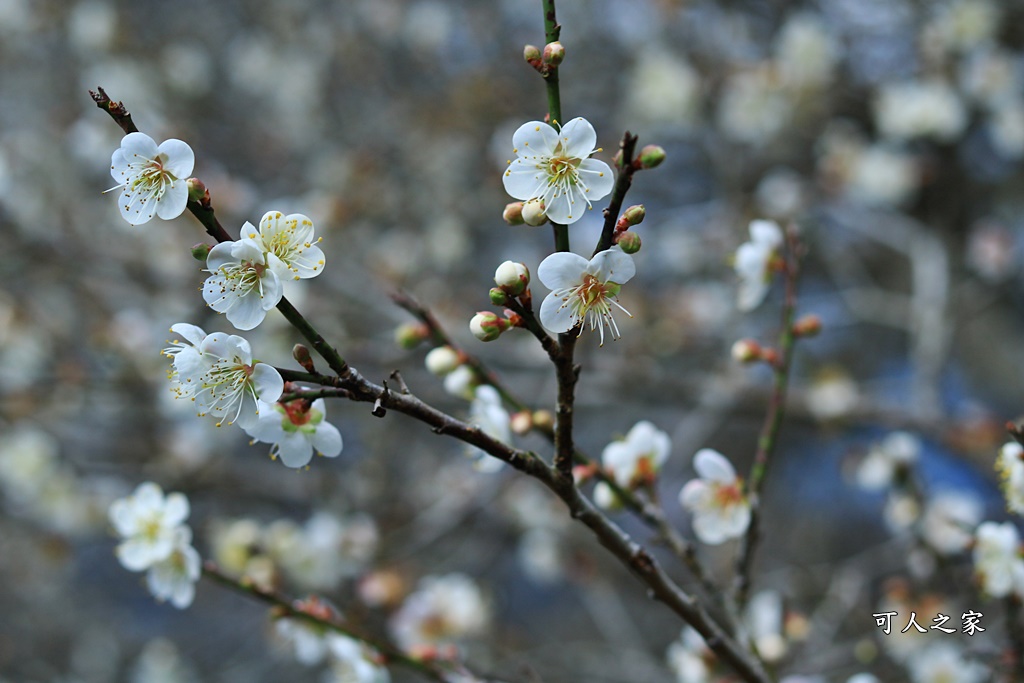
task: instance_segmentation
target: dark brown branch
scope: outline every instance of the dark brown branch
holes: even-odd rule
[[[601,235],[593,253],[593,255],[610,248],[613,243],[615,227],[626,195],[631,186],[633,173],[637,170],[633,160],[638,137],[626,130],[620,143],[620,150],[618,155],[617,176],[610,204],[603,212],[604,218],[604,223]]]

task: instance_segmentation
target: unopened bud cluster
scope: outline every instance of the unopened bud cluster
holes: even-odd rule
[[[553,71],[561,64],[565,57],[565,48],[560,42],[554,41],[544,46],[543,50],[533,45],[526,45],[523,52],[524,60],[542,75],[546,76]]]
[[[639,234],[628,229],[643,222],[646,213],[644,205],[633,205],[626,209],[616,222],[613,242],[618,245],[626,254],[635,254],[641,249],[641,239]]]

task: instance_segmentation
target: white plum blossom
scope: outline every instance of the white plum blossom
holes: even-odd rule
[[[751,237],[750,241],[741,244],[736,251],[734,265],[739,281],[737,307],[744,312],[754,310],[762,303],[767,294],[771,278],[770,265],[783,241],[783,233],[778,224],[773,221],[763,220],[755,220],[750,223],[749,229]]]
[[[566,332],[581,325],[580,333],[588,321],[592,330],[599,329],[602,346],[605,326],[610,329],[613,338],[619,337],[619,330],[612,316],[612,304],[632,317],[615,299],[622,285],[635,275],[635,266],[633,259],[618,248],[613,248],[599,253],[589,260],[572,252],[557,252],[546,257],[538,267],[537,275],[543,284],[552,290],[543,300],[540,310],[540,322],[549,330],[556,333]]]
[[[694,467],[701,479],[693,479],[685,485],[679,495],[680,504],[693,515],[694,532],[701,541],[710,545],[720,544],[729,539],[736,538],[745,533],[750,521],[750,505],[743,491],[742,483],[731,464],[723,455],[711,449],[702,449],[694,457]]]
[[[916,138],[932,138],[941,142],[951,142],[960,136],[968,122],[968,114],[956,90],[942,80],[889,83],[882,86],[874,103],[874,117],[876,125],[883,136],[896,140],[906,140]]]
[[[334,635],[327,632],[326,628],[303,620],[291,618],[278,618],[274,624],[275,634],[285,643],[293,647],[296,660],[308,666],[312,666],[321,663],[328,654],[328,639]]]
[[[343,450],[342,436],[336,427],[325,421],[326,405],[323,398],[310,402],[301,398],[285,403],[268,404],[261,401],[259,408],[259,419],[244,430],[256,441],[271,444],[270,456],[275,459],[279,456],[284,465],[294,468],[303,467],[309,463],[315,451],[326,457],[335,457]]]
[[[280,211],[271,211],[264,214],[260,221],[258,232],[250,223],[246,222],[241,231],[242,235],[257,242],[265,252],[272,254],[283,263],[291,274],[293,280],[313,278],[321,273],[325,263],[325,255],[317,245],[321,238],[314,239],[314,225],[311,219],[302,214],[283,215]]]
[[[482,432],[503,443],[507,444],[511,443],[512,434],[511,429],[511,418],[504,406],[499,392],[493,387],[489,385],[482,385],[476,388],[470,408],[469,422],[479,428]],[[504,462],[475,447],[470,450],[470,454],[474,459],[474,464],[480,471],[491,472],[500,470]]]
[[[866,490],[882,490],[892,485],[898,472],[908,467],[918,459],[921,448],[920,440],[909,432],[898,431],[890,434],[879,443],[873,446],[861,463],[856,475],[858,484]]]
[[[174,529],[172,550],[168,556],[149,567],[146,578],[147,585],[152,595],[159,601],[168,601],[178,609],[184,609],[194,601],[195,585],[201,575],[201,559],[196,550],[191,546],[192,532],[188,526],[179,526]]]
[[[629,488],[644,482],[652,482],[670,453],[671,444],[668,434],[658,429],[649,421],[640,421],[633,426],[623,439],[609,443],[602,452],[602,464],[620,487]]]
[[[921,185],[921,174],[914,158],[905,151],[883,144],[874,144],[864,148],[852,157],[850,171],[845,190],[849,197],[868,205],[883,207],[898,206],[914,195]]]
[[[474,370],[467,365],[463,364],[457,367],[445,376],[443,384],[444,388],[449,394],[468,400],[472,400],[474,395],[474,388],[478,379]]]
[[[763,590],[751,597],[744,614],[744,621],[750,638],[762,658],[767,662],[777,662],[787,653],[788,645],[783,633],[784,623],[784,608],[781,594],[771,590]]]
[[[261,243],[248,237],[237,241],[220,243],[211,249],[207,259],[207,271],[211,273],[203,285],[203,298],[212,309],[220,313],[225,313],[229,321],[239,330],[250,330],[259,325],[266,316],[266,312],[275,307],[283,296],[282,279],[289,276],[288,266],[272,252],[265,251]]]
[[[967,549],[972,539],[972,530],[982,520],[983,506],[976,497],[956,491],[943,491],[933,496],[929,501],[922,518],[921,533],[927,544],[937,552],[944,555],[952,555]]]
[[[925,648],[911,657],[908,667],[912,683],[980,683],[988,679],[989,669],[981,663],[966,658],[959,647],[949,643],[936,643]]]
[[[464,638],[482,633],[488,624],[490,611],[479,588],[471,578],[461,573],[454,573],[442,576],[430,576],[422,578],[416,591],[409,595],[390,621],[390,628],[399,646],[408,651],[419,646],[433,646],[454,644]]]
[[[691,627],[687,626],[682,631],[679,639],[670,644],[666,656],[668,665],[675,675],[677,683],[711,683],[712,670],[715,659],[714,655],[698,632]]]
[[[218,427],[226,420],[229,424],[236,423],[244,429],[258,421],[260,400],[266,403],[276,402],[283,392],[283,380],[275,368],[261,362],[254,362],[250,345],[243,337],[221,333],[205,334],[199,327],[179,323],[170,329],[185,337],[185,343],[175,340],[163,353],[172,359],[172,367],[168,375],[172,382],[172,390],[178,398],[191,398],[195,403],[198,415],[218,418]]]
[[[111,160],[111,176],[120,183],[114,189],[123,188],[118,203],[121,214],[128,223],[135,225],[147,223],[155,215],[166,220],[172,219],[182,214],[186,207],[188,199],[187,179],[194,167],[194,152],[185,142],[175,139],[166,140],[158,146],[152,138],[140,132],[134,132],[126,135],[122,140],[120,148],[113,153]]]
[[[774,139],[792,119],[793,101],[788,93],[782,89],[778,75],[771,65],[765,64],[756,68],[731,75],[725,81],[719,100],[717,112],[717,123],[724,136],[733,141],[756,145],[766,144]]]
[[[984,522],[976,529],[973,556],[976,576],[980,579],[984,591],[992,597],[1001,598],[1012,594],[1018,597],[1024,597],[1024,561],[1021,557],[1019,536],[1016,527],[1010,522],[999,524],[992,522]]]
[[[783,82],[790,87],[816,87],[826,85],[831,79],[833,70],[839,56],[835,46],[839,44],[829,32],[821,18],[811,13],[797,12],[788,17],[775,42],[775,58]]]
[[[1003,445],[1000,449],[995,469],[1001,474],[1001,487],[1009,510],[1018,514],[1024,514],[1024,448],[1019,443],[1012,441]]]
[[[324,683],[389,683],[390,677],[387,668],[376,663],[373,658],[375,653],[366,645],[352,638],[339,634],[331,634],[327,640],[327,645],[330,657],[330,666],[327,674],[324,678]]]
[[[559,129],[540,121],[529,122],[519,127],[513,136],[513,152],[517,155],[503,174],[504,187],[513,198],[526,201],[540,199],[548,219],[559,224],[570,224],[579,220],[588,207],[611,192],[615,181],[610,168],[606,163],[589,157],[596,151],[597,135],[592,125],[585,119],[578,117],[568,122]]]
[[[166,496],[156,483],[146,482],[139,485],[131,495],[114,501],[109,508],[109,520],[118,534],[123,540],[115,550],[118,559],[125,568],[132,571],[142,571],[171,556],[178,545],[179,538],[177,531],[187,518],[190,510],[187,498],[182,493],[172,493]]]

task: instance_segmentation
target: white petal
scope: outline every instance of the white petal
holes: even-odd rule
[[[188,196],[187,184],[183,180],[179,180],[174,182],[166,189],[164,194],[156,204],[157,216],[164,220],[170,220],[179,216],[184,212],[187,206]]]
[[[608,195],[614,187],[615,178],[611,168],[605,162],[595,159],[586,159],[579,165],[580,181],[590,190],[586,194],[586,198],[591,202],[595,202]]]
[[[122,216],[130,225],[139,225],[144,224],[151,220],[154,214],[153,205],[153,201],[143,202],[132,202],[133,193],[126,189],[119,198],[118,206]]]
[[[710,500],[711,489],[705,482],[699,479],[694,479],[686,483],[681,490],[679,496],[679,500],[682,507],[692,512],[700,511],[708,507]]]
[[[292,230],[290,241],[293,243],[304,244],[313,240],[314,234],[314,225],[312,220],[303,214],[296,213],[285,216],[285,225]]]
[[[280,301],[283,296],[283,286],[281,280],[276,272],[269,270],[264,272],[263,280],[263,296],[259,300],[263,309],[266,311],[276,306]]]
[[[262,244],[253,239],[247,238],[243,238],[232,243],[231,253],[236,263],[251,262],[255,264],[266,264],[265,253]]]
[[[635,264],[632,257],[617,248],[612,248],[599,253],[587,264],[586,271],[595,276],[602,282],[613,282],[619,284],[623,284],[631,279],[636,273]]]
[[[302,467],[309,463],[313,455],[313,447],[309,440],[302,434],[297,432],[287,434],[278,442],[278,454],[283,464],[289,467],[296,468]]]
[[[158,152],[167,155],[167,159],[163,164],[164,169],[183,181],[190,176],[194,168],[194,152],[188,144],[178,139],[168,139],[159,145]]]
[[[164,516],[163,523],[168,526],[176,526],[182,523],[188,518],[190,511],[190,506],[187,497],[180,493],[170,493],[165,500]]]
[[[503,184],[506,191],[513,199],[528,200],[540,196],[547,187],[548,175],[546,167],[532,160],[516,158],[503,173]]]
[[[750,223],[749,229],[751,236],[751,241],[773,250],[779,247],[783,242],[784,237],[781,229],[775,221],[765,220],[755,220]]]
[[[558,190],[557,197],[553,193],[553,188],[545,194],[546,212],[548,217],[553,222],[565,225],[571,224],[581,219],[586,209],[586,203],[580,198],[582,194],[577,188],[571,186],[565,191]]]
[[[239,263],[239,260],[234,257],[232,252],[236,242],[220,242],[210,250],[207,260],[207,269],[212,272],[216,272],[221,268],[225,266]]]
[[[318,246],[312,245],[302,251],[301,262],[295,262],[290,265],[297,270],[296,275],[301,279],[306,279],[314,277],[320,274],[324,270],[325,257],[324,253]]]
[[[699,514],[693,517],[693,524],[694,532],[701,541],[709,545],[717,545],[722,543],[728,539],[720,518],[714,515],[708,514]]]
[[[129,162],[127,160],[122,149],[118,148],[112,153],[111,160],[111,176],[120,184],[126,183]]]
[[[265,319],[266,311],[262,305],[264,300],[260,298],[257,291],[253,290],[248,296],[237,296],[228,291],[227,298],[218,303],[214,303],[210,306],[216,310],[223,308],[227,318],[237,330],[247,331],[254,329]],[[208,290],[204,287],[204,300]]]
[[[567,123],[561,128],[559,138],[566,156],[577,158],[587,158],[595,150],[597,142],[596,132],[592,125],[585,119],[580,116]]]
[[[171,326],[170,330],[179,335],[194,346],[199,346],[206,335],[205,331],[198,326],[187,323],[178,323]]]
[[[335,457],[342,451],[343,445],[342,437],[338,429],[330,423],[322,422],[317,428],[312,440],[312,444],[323,456],[330,457]]]
[[[133,132],[128,134],[122,139],[121,148],[127,161],[130,163],[144,159],[152,160],[156,158],[159,152],[155,141],[147,135],[140,132]]]
[[[517,155],[521,158],[529,158],[543,156],[550,156],[558,143],[559,137],[557,131],[549,124],[539,121],[533,121],[522,124],[513,135],[513,146]]]
[[[564,304],[561,298],[557,297],[553,293],[549,293],[545,298],[542,303],[539,315],[542,325],[548,330],[555,333],[561,333],[566,332],[574,327],[576,321],[574,320],[571,307]]]
[[[258,397],[263,401],[269,403],[275,403],[280,397],[283,392],[283,380],[281,376],[274,367],[264,363],[257,363],[253,369],[251,378]]]
[[[588,260],[577,254],[570,252],[556,252],[545,258],[538,267],[537,276],[546,287],[551,290],[556,290],[575,287],[582,282],[582,276],[588,266]]]
[[[736,478],[736,473],[730,462],[720,453],[712,449],[705,448],[698,451],[694,458],[694,469],[704,479],[725,484],[734,482]]]

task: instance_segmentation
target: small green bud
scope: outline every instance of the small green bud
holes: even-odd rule
[[[565,48],[560,42],[556,41],[546,45],[543,51],[542,58],[543,63],[552,66],[557,66],[561,64],[565,56]]]
[[[641,240],[640,235],[632,231],[626,231],[620,233],[616,236],[615,241],[621,248],[624,253],[629,254],[635,254],[641,249]]]
[[[313,363],[309,349],[302,344],[294,344],[292,352],[293,358],[308,372],[312,373],[315,372],[315,367]]]
[[[640,163],[640,168],[645,169],[651,169],[657,167],[665,160],[666,154],[664,149],[657,145],[647,145],[642,149],[638,158]]]
[[[513,202],[506,205],[502,215],[503,218],[507,224],[512,226],[524,224],[523,214],[523,202]]]
[[[496,269],[494,279],[499,289],[513,297],[520,295],[528,287],[530,280],[530,274],[528,269],[524,264],[510,261],[505,261]]]
[[[632,205],[625,210],[618,222],[623,224],[628,228],[642,223],[646,214],[644,205]]]
[[[540,226],[547,222],[546,207],[541,199],[535,199],[524,203],[521,214],[524,221],[527,225],[536,226]]]
[[[430,335],[430,331],[425,325],[418,323],[407,323],[397,326],[394,335],[396,344],[401,348],[411,350],[427,339]]]
[[[205,263],[212,248],[210,245],[203,243],[199,243],[191,247],[191,254],[195,260]]]
[[[508,301],[508,295],[505,291],[498,287],[494,287],[489,290],[489,298],[492,304],[499,306],[505,305]]]
[[[186,184],[188,192],[188,199],[191,201],[197,201],[201,202],[209,199],[209,195],[208,190],[203,182],[199,179],[195,177],[187,179]]]
[[[511,326],[509,321],[496,315],[492,312],[478,312],[471,320],[469,326],[472,333],[476,338],[482,341],[491,341],[495,340],[506,330]]]

